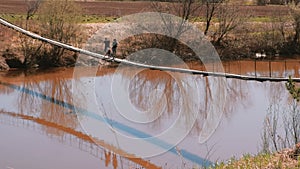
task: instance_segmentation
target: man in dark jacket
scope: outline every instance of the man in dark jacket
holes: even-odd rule
[[[113,59],[116,55],[116,52],[118,44],[115,38],[112,43],[112,49]]]

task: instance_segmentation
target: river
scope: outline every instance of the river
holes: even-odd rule
[[[184,73],[153,70],[124,66],[114,67],[101,66],[93,67],[59,68],[47,70],[18,71],[0,72],[0,139],[0,168],[14,169],[25,168],[36,169],[71,168],[76,169],[91,168],[191,168],[204,165],[210,165],[217,161],[225,161],[233,157],[238,158],[247,153],[256,154],[261,150],[263,125],[265,117],[272,106],[280,104],[280,110],[284,111],[289,108],[292,101],[285,87],[285,82],[267,82],[250,81],[218,77],[195,75]],[[284,61],[229,61],[223,63],[223,68],[226,72],[252,76],[293,77],[299,77],[300,67],[300,60],[288,60]],[[204,70],[202,66],[190,64],[190,68]],[[210,70],[219,71],[213,64],[209,64]]]

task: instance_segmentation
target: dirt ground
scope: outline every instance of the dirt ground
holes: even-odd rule
[[[139,2],[135,1],[135,2],[131,1],[126,2],[122,1],[105,1],[101,2],[97,1],[89,1],[85,2],[79,1],[81,2],[77,2],[84,10],[84,14],[94,15],[109,16],[121,16],[140,12],[149,11],[150,2]],[[0,0],[0,15],[1,13],[12,14],[22,14],[26,13],[26,3],[22,0]]]
[[[84,14],[94,15],[109,16],[122,16],[135,13],[151,11],[155,11],[151,5],[151,1],[85,1],[80,1],[76,2],[84,9]],[[239,7],[243,11],[249,13],[250,11],[252,16],[272,16],[281,11],[288,14],[288,9],[283,6],[250,6],[244,5]],[[26,3],[22,0],[0,0],[0,13],[13,14],[22,14],[26,13]],[[195,15],[200,15],[197,11]]]

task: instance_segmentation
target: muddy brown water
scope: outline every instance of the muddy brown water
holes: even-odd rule
[[[278,103],[283,111],[289,107],[291,99],[285,88],[285,82],[260,82],[212,77],[144,69],[121,66],[117,68],[96,67],[60,68],[44,71],[23,72],[19,71],[0,72],[0,139],[0,168],[28,168],[32,169],[75,168],[190,168],[207,164],[217,161],[225,161],[234,156],[239,157],[247,153],[254,154],[260,151],[261,145],[261,137],[264,119],[270,106]],[[223,63],[225,72],[258,76],[286,77],[290,75],[294,77],[299,77],[300,67],[300,60],[289,60],[285,61],[235,61]],[[204,70],[203,66],[189,64],[190,68]],[[215,72],[220,69],[215,67]]]

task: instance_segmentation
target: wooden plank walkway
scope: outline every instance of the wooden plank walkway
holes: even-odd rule
[[[161,66],[157,66],[144,64],[130,61],[123,59],[116,58],[115,57],[114,62],[126,64],[128,65],[135,66],[157,70],[168,71],[186,73],[203,75],[204,76],[213,76],[218,77],[233,78],[243,80],[252,80],[261,82],[268,81],[274,82],[287,81],[289,80],[289,78],[265,77],[260,77],[244,75],[234,74],[222,72],[212,72],[197,70],[189,69],[177,68]],[[57,46],[64,48],[68,50],[76,52],[93,57],[99,59],[106,60],[111,59],[107,56],[106,56],[96,53],[65,44],[57,41],[46,38],[26,30],[15,25],[7,21],[2,18],[0,18],[0,24],[1,24],[14,30],[32,38]],[[300,82],[300,78],[293,78],[293,81],[298,82]]]

